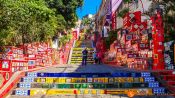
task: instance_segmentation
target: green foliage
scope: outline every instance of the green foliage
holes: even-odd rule
[[[70,24],[75,24],[76,19],[75,18],[76,14],[75,12],[77,7],[79,7],[83,4],[83,0],[32,0],[0,0],[0,45],[15,45],[25,43],[35,42],[42,41],[46,41],[54,36],[57,32],[65,30],[69,24],[70,21],[72,23]],[[67,12],[66,9],[68,10],[68,8],[71,8],[71,12]],[[67,1],[68,3],[65,2]],[[66,18],[69,17],[71,18]],[[70,27],[73,25],[69,26]]]
[[[118,17],[124,18],[123,17],[129,12],[129,8],[125,8],[118,13]]]
[[[75,26],[75,22],[79,19],[78,18],[76,14],[76,10],[77,8],[82,6],[83,4],[83,0],[45,0],[49,8],[54,9],[58,15],[59,14],[60,14],[65,18],[66,22],[66,28],[71,28]]]
[[[59,43],[60,47],[63,46],[68,42],[69,42],[70,39],[71,41],[72,36],[71,32],[70,34],[64,35],[62,37],[61,36],[59,41],[60,45]]]
[[[85,18],[82,20],[82,24],[85,26],[87,26],[91,24],[91,19],[87,18]]]
[[[175,40],[174,37],[175,39],[175,29],[174,28],[170,28],[165,26],[165,42],[169,42],[170,41]]]
[[[118,30],[111,30],[113,31],[109,31],[108,35],[109,35],[105,40],[105,42],[107,49],[110,49],[110,45],[117,39],[117,34]]]
[[[128,3],[132,1],[130,0],[123,0],[125,4],[126,3]]]

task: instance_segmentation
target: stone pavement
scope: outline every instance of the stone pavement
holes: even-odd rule
[[[130,71],[126,69],[127,68],[119,67],[114,67],[102,64],[103,65],[94,64],[90,64],[85,66],[81,66],[78,64],[72,65],[72,64],[70,65],[66,65],[54,67],[51,67],[47,69],[36,71],[39,72],[45,72],[60,73],[113,73],[123,71]]]

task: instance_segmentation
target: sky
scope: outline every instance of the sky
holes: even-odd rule
[[[82,20],[82,17],[88,14],[95,14],[98,10],[102,0],[84,0],[84,4],[82,8],[77,9],[77,14],[80,20],[81,18]]]

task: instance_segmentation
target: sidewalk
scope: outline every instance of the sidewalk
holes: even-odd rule
[[[48,68],[50,69],[45,69],[37,71],[38,72],[44,72],[59,73],[110,73],[121,72],[126,71],[131,72],[135,70],[131,70],[131,71],[128,69],[120,67],[114,67],[109,65],[103,64],[100,65],[96,64],[89,64],[85,66],[83,66],[83,67],[78,64],[72,64],[68,65],[60,66],[52,67]]]

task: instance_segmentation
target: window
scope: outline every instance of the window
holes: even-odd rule
[[[9,65],[7,61],[4,61],[2,64],[2,68],[9,68]]]

